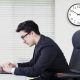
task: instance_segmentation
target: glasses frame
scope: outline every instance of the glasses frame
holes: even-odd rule
[[[30,33],[28,33],[23,36],[20,37],[23,39]]]

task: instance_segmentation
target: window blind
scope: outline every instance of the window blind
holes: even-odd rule
[[[54,39],[55,27],[55,1],[53,0],[12,0],[14,1],[10,0],[6,1],[6,0],[4,2],[4,0],[0,3],[2,3],[0,6],[0,14],[1,18],[0,20],[1,24],[0,35],[1,39],[0,44],[1,49],[0,50],[0,55],[1,53],[0,59],[2,62],[6,62],[6,60],[16,62],[18,62],[30,60],[31,56],[32,58],[34,46],[31,48],[30,49],[27,45],[23,44],[23,42],[20,37],[18,33],[16,33],[16,29],[19,23],[27,20],[32,20],[36,22],[38,24],[40,32],[45,35],[51,37],[53,39]],[[4,5],[5,4],[7,5]]]

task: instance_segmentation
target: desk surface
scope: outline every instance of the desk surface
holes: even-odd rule
[[[20,76],[11,74],[0,74],[0,80],[27,80],[34,79],[29,77],[24,76]]]
[[[11,74],[0,74],[0,80],[26,80],[26,77],[24,76],[18,76]]]

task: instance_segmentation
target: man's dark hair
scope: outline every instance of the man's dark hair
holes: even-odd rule
[[[37,34],[40,35],[39,29],[37,24],[33,21],[32,20],[29,20],[25,21],[19,24],[17,29],[16,32],[19,32],[23,30],[24,31],[28,33],[31,33],[29,32],[33,31]]]

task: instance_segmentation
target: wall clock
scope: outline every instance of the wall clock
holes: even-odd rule
[[[80,3],[75,3],[77,4],[74,4],[68,9],[67,16],[70,23],[76,26],[80,26]]]

